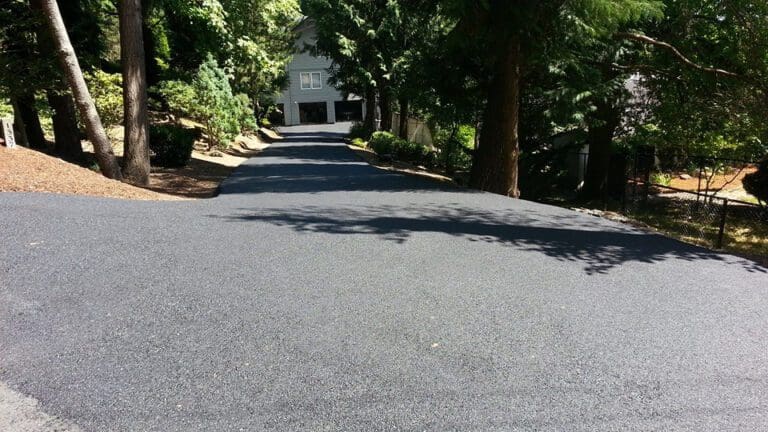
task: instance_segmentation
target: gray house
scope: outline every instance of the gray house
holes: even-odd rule
[[[288,66],[288,74],[289,82],[288,86],[276,99],[277,106],[284,114],[284,125],[291,125],[321,123],[334,123],[338,121],[360,121],[364,116],[365,107],[361,98],[354,95],[345,95],[337,89],[328,83],[328,69],[333,62],[328,58],[314,56],[305,48],[316,43],[316,32],[313,20],[305,18],[295,29],[297,36],[296,45],[296,52]]]

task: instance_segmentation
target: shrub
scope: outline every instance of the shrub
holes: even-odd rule
[[[186,129],[179,126],[167,124],[161,125],[151,125],[149,131],[149,147],[155,154],[153,161],[154,165],[165,167],[180,167],[184,166],[189,162],[195,141],[198,137],[198,133],[193,129]]]
[[[362,148],[366,148],[367,144],[362,138],[354,138],[351,140],[351,144],[358,147]]]
[[[372,135],[373,131],[366,127],[364,123],[360,122],[354,122],[350,128],[348,136],[351,139],[359,138],[364,140],[368,140]]]
[[[244,130],[255,130],[257,125],[250,98],[244,94],[234,95],[226,73],[218,64],[214,58],[209,55],[205,62],[200,66],[191,85],[181,81],[164,81],[157,88],[158,93],[163,96],[170,110],[174,115],[189,117],[203,123],[211,147],[227,148],[238,133]]]
[[[744,189],[750,194],[757,198],[762,203],[768,203],[768,157],[766,155],[758,165],[758,170],[745,176],[743,182]]]
[[[253,131],[259,128],[254,113],[250,98],[245,94],[240,93],[240,94],[235,95],[234,100],[233,109],[237,117],[239,125],[241,131]]]
[[[183,116],[195,118],[196,98],[195,88],[191,85],[181,81],[164,81],[159,84],[156,90],[165,100],[171,113],[179,117]]]
[[[654,172],[653,174],[652,172],[650,179],[652,184],[658,184],[664,186],[670,186],[672,180],[670,175],[663,173],[658,172]]]
[[[435,137],[435,145],[440,150],[439,159],[439,163],[443,165],[447,172],[451,173],[457,170],[468,170],[471,165],[472,158],[470,152],[474,146],[475,130],[472,126],[464,125],[453,128],[443,128],[439,130]]]
[[[426,146],[399,138],[392,133],[379,131],[373,134],[367,146],[380,155],[388,154],[399,160],[422,163],[430,153],[430,149]]]
[[[122,77],[120,73],[110,74],[97,69],[84,75],[87,82],[89,90],[94,101],[102,123],[106,127],[116,126],[122,123],[123,117]]]
[[[400,139],[391,133],[382,131],[380,131],[372,134],[368,145],[373,151],[380,155],[388,154],[389,155],[395,156],[396,142]]]
[[[427,147],[417,143],[400,139],[397,139],[395,143],[395,157],[400,160],[421,163],[430,151]]]
[[[234,97],[227,75],[212,56],[208,55],[207,59],[200,67],[193,81],[196,98],[195,117],[204,123],[211,146],[222,148],[226,148],[240,131],[240,122],[242,121],[241,102]]]

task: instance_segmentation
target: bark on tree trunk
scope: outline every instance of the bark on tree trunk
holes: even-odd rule
[[[54,151],[60,157],[70,162],[81,164],[85,162],[85,155],[83,151],[80,139],[80,133],[77,125],[76,110],[74,102],[69,94],[59,94],[54,91],[50,90],[47,93],[47,100],[53,112],[52,120],[55,137]]]
[[[29,92],[21,95],[14,97],[14,105],[23,125],[28,147],[35,149],[46,149],[47,143],[40,121],[38,112],[35,106],[35,96]]]
[[[519,197],[518,180],[518,166],[519,152],[518,131],[521,65],[522,61],[519,39],[513,37],[504,45],[494,68],[496,72],[490,83],[487,101],[483,117],[483,126],[470,177],[470,185],[478,189],[513,197]]]
[[[376,97],[375,88],[371,86],[368,86],[365,93],[365,103],[366,111],[364,121],[365,128],[369,131],[375,131],[376,101]]]
[[[589,152],[584,184],[580,193],[580,198],[588,200],[602,198],[606,188],[612,151],[612,142],[615,131],[619,125],[621,117],[621,111],[607,103],[599,103],[592,119],[593,124],[588,131]]]
[[[85,155],[82,148],[74,103],[71,96],[62,90],[67,88],[62,74],[60,88],[46,89],[46,96],[48,103],[53,113],[52,118],[55,139],[54,144],[54,151],[57,155],[70,162],[81,164],[85,162]],[[52,58],[56,56],[51,35],[47,28],[42,23],[36,26],[36,33],[40,55],[44,58]],[[30,0],[30,7],[37,12],[42,14],[42,5],[41,0]]]
[[[391,98],[389,94],[389,90],[386,88],[381,88],[379,94],[379,108],[381,117],[380,130],[390,132],[392,131],[392,119]]]
[[[149,156],[148,137],[147,87],[142,28],[142,13],[141,0],[120,0],[120,30],[122,73],[123,79],[124,123],[124,145],[123,172],[125,180],[131,183],[143,186],[149,184],[150,162]]]
[[[404,139],[408,139],[408,129],[409,107],[409,101],[407,97],[401,97],[399,100],[400,115],[399,116],[399,136]]]
[[[65,27],[57,4],[55,0],[43,0],[41,5],[43,13],[49,26],[62,67],[65,73],[87,131],[88,136],[94,147],[97,161],[102,173],[107,177],[121,180],[121,171],[85,82],[76,56]]]
[[[14,113],[14,123],[13,127],[16,138],[17,143],[22,146],[29,147],[29,143],[27,138],[26,129],[23,119],[21,115],[20,110],[16,101],[12,99],[11,102],[13,107]]]
[[[80,132],[77,126],[77,116],[75,112],[75,105],[70,95],[62,92],[67,87],[63,76],[61,76],[61,88],[50,88],[46,90],[46,98],[53,113],[52,117],[54,138],[54,152],[64,160],[80,164],[85,162],[85,153],[83,153],[83,147],[80,143]],[[56,52],[53,48],[53,41],[47,28],[41,23],[35,26],[38,47],[43,58],[56,58]],[[29,4],[33,10],[42,13],[42,0],[30,0]]]

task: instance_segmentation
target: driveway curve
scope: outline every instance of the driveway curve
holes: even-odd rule
[[[768,430],[768,273],[756,264],[568,210],[463,189],[373,168],[361,161],[339,141],[332,128],[286,128],[285,138],[236,170],[215,199],[185,202],[144,202],[39,194],[0,193],[0,384],[38,401],[39,410],[86,431],[427,430],[534,430],[538,431],[651,430]],[[0,418],[14,415],[0,403]]]

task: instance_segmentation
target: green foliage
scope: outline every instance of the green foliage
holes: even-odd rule
[[[252,130],[258,127],[253,112],[250,99],[244,94],[233,95],[229,79],[224,71],[211,56],[201,65],[191,84],[180,81],[163,81],[158,85],[156,90],[165,100],[171,112],[178,116],[189,117],[203,123],[211,147],[227,147],[237,134],[244,130]]]
[[[396,144],[400,139],[390,132],[379,131],[372,134],[368,146],[375,152],[380,155],[394,155],[397,144]]]
[[[356,122],[351,125],[350,130],[348,136],[350,139],[359,138],[365,140],[369,139],[371,136],[373,131],[366,127],[364,123],[360,122]]]
[[[164,124],[162,125],[151,125],[149,131],[149,144],[150,148],[155,154],[153,161],[154,165],[165,167],[183,167],[189,162],[195,141],[198,137],[198,133],[192,129],[187,129],[174,125]]]
[[[653,172],[650,177],[651,183],[660,185],[665,186],[670,186],[672,179],[670,175],[665,173],[659,172]]]
[[[750,194],[757,198],[762,204],[768,203],[768,155],[759,163],[757,172],[746,175],[743,180],[744,189]]]
[[[451,173],[457,170],[468,170],[471,165],[472,159],[469,151],[474,148],[475,129],[468,125],[462,125],[449,128],[443,128],[439,130],[435,136],[435,145],[439,151],[439,163],[445,168],[447,172]]]
[[[107,73],[100,70],[95,70],[84,75],[90,92],[100,116],[102,122],[105,127],[115,126],[121,124],[123,119],[122,75],[117,73],[113,74]]]
[[[4,118],[13,117],[14,115],[13,107],[8,102],[5,98],[0,98],[0,118]]]
[[[192,84],[195,91],[197,104],[193,113],[196,118],[204,123],[210,144],[214,147],[226,148],[240,131],[240,121],[241,115],[239,102],[235,99],[227,76],[224,71],[210,55],[207,60],[200,66]]]
[[[240,93],[234,96],[233,109],[237,116],[237,121],[239,125],[240,131],[253,131],[259,128],[255,117],[250,98],[244,94]]]
[[[290,60],[294,45],[293,27],[300,17],[298,0],[152,0],[151,23],[160,66],[167,62],[170,77],[192,73],[211,54],[229,71],[234,92],[247,94],[252,100],[267,99],[283,86],[286,80],[286,65]]]
[[[768,143],[768,124],[764,120],[768,114],[768,106],[765,102],[765,84],[768,75],[768,3],[739,0],[724,2],[701,0],[667,1],[664,20],[645,29],[648,34],[671,44],[695,64],[726,69],[740,76],[730,77],[702,71],[683,63],[664,49],[646,48],[639,53],[637,63],[645,64],[653,71],[643,78],[649,94],[654,121],[660,128],[660,141],[657,146],[672,154],[719,156],[753,159],[760,157],[765,151],[764,143]]]
[[[358,147],[362,148],[366,148],[367,146],[367,142],[361,138],[357,137],[351,140],[351,144]]]
[[[169,81],[161,82],[157,88],[158,93],[165,99],[171,112],[178,116],[186,116],[203,123],[211,147],[226,148],[238,133],[244,130],[253,130],[258,127],[249,98],[243,94],[233,95],[229,80],[225,72],[211,56],[200,66],[191,84],[180,81]]]
[[[233,85],[236,92],[242,92],[255,99],[266,99],[287,83],[286,67],[294,50],[294,36],[293,28],[300,17],[298,0],[220,0],[226,12],[225,21],[227,41],[225,53],[233,75]]]
[[[415,142],[399,139],[395,142],[395,156],[397,159],[411,162],[421,163],[430,153],[430,149],[423,145]]]
[[[374,133],[371,137],[367,146],[380,155],[390,155],[396,159],[406,161],[420,163],[429,155],[430,151],[428,147],[417,143],[404,140],[388,132],[379,131]]]
[[[196,107],[197,105],[195,88],[190,84],[180,81],[163,81],[154,89],[164,98],[170,112],[177,116],[182,116],[195,117]]]

